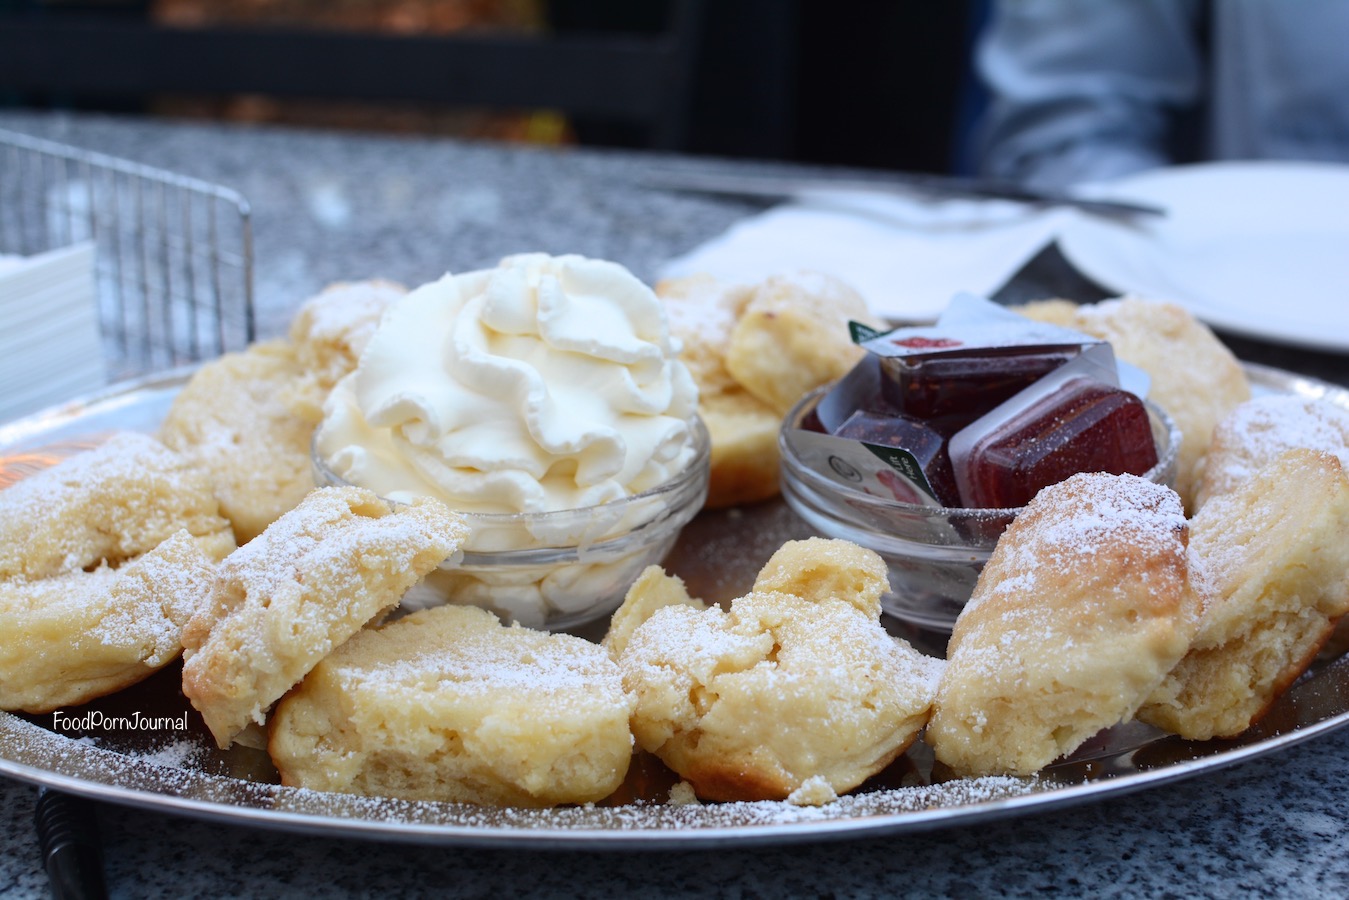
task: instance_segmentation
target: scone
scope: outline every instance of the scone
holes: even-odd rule
[[[752,589],[757,592],[781,592],[809,599],[833,599],[850,603],[867,617],[879,620],[882,610],[881,598],[888,588],[888,568],[878,554],[849,541],[812,538],[806,540],[787,542],[765,563],[756,578]]]
[[[96,448],[79,453],[0,491],[0,582],[16,579],[31,581],[95,568],[103,564],[114,566],[151,550],[181,529],[187,530],[210,556],[222,559],[234,546],[228,523],[222,518],[208,480],[152,437],[123,431]]]
[[[1325,401],[1286,395],[1258,397],[1238,406],[1215,427],[1195,503],[1200,509],[1212,497],[1232,492],[1289,449],[1300,448],[1324,451],[1338,458],[1343,466],[1349,467],[1349,411]]]
[[[284,784],[326,791],[502,806],[540,807],[601,800],[621,785],[633,753],[628,721],[633,703],[623,690],[617,667],[601,647],[574,636],[503,626],[491,613],[472,607],[446,606],[416,612],[382,627],[362,631],[327,657],[279,704],[271,722],[269,750]]]
[[[304,379],[293,347],[284,341],[255,344],[242,353],[228,354],[201,367],[175,398],[160,428],[159,439],[207,473],[213,483],[222,513],[231,521],[239,544],[250,541],[283,513],[295,506],[314,487],[309,445],[320,418],[324,394],[316,381]]]
[[[1191,522],[1191,546],[1207,608],[1191,649],[1138,712],[1138,718],[1190,739],[1235,736],[1255,722],[1311,662],[1349,606],[1349,482],[1337,458],[1323,452],[1297,449],[1288,451],[1232,491],[1210,499]]]
[[[777,440],[782,419],[765,404],[743,389],[699,396],[699,414],[708,430],[711,448],[707,508],[725,508],[759,501],[776,496],[779,491],[780,459]]]
[[[1099,731],[1130,718],[1185,653],[1199,624],[1200,605],[1188,579],[1186,522],[1178,496],[1168,488],[1134,476],[1097,474],[1079,474],[1038,493],[1002,535],[955,625],[926,738],[937,759],[961,775],[1029,775],[1076,748]]]
[[[715,606],[701,611],[679,602],[661,607],[633,631],[619,660],[624,686],[638,698],[631,725],[639,746],[659,757],[707,800],[784,800],[808,782],[841,795],[888,765],[911,743],[927,720],[940,664],[883,631],[871,600],[885,590],[885,566],[874,553],[841,542],[818,539],[787,543],[764,569],[764,583],[781,589],[757,589],[731,603],[729,613]]]
[[[1251,398],[1250,388],[1239,362],[1208,328],[1179,305],[1133,297],[1127,297],[1069,310],[1061,300],[1030,304],[1020,310],[1028,316],[1068,327],[1110,342],[1117,357],[1143,369],[1151,378],[1149,398],[1170,414],[1184,437],[1178,455],[1176,487],[1187,509],[1194,510],[1201,469],[1215,426],[1239,404]]]
[[[707,508],[721,508],[760,501],[777,495],[779,488],[779,465],[777,443],[780,415],[737,382],[726,367],[726,358],[735,325],[754,293],[748,285],[726,283],[705,274],[659,282],[654,288],[666,309],[671,334],[681,342],[680,359],[686,363],[699,391],[699,414],[709,432],[711,452]]]
[[[782,417],[801,397],[815,388],[838,379],[851,370],[866,352],[852,342],[848,324],[851,319],[881,330],[885,325],[871,316],[862,297],[841,281],[819,273],[802,272],[770,278],[758,285],[732,331],[726,355],[726,368],[738,383]]]
[[[682,579],[668,575],[657,564],[647,567],[628,590],[623,603],[611,616],[610,623],[601,644],[613,659],[617,660],[626,648],[633,632],[659,609],[674,605],[683,605],[698,610],[706,609],[707,604],[689,595]]]
[[[394,607],[404,593],[425,574],[458,551],[468,531],[461,518],[436,501],[426,500],[394,508],[370,491],[353,487],[316,489],[252,541],[233,553],[221,564],[210,602],[195,614],[183,634],[185,652],[183,691],[202,715],[222,749],[251,722],[262,724],[271,705],[310,671],[322,658],[382,613]]]
[[[665,307],[670,333],[681,341],[680,359],[685,362],[699,389],[700,396],[743,390],[726,367],[726,359],[733,330],[754,293],[751,286],[724,282],[709,275],[702,274],[681,278],[662,280],[653,288]]]
[[[0,709],[42,713],[80,704],[133,685],[178,657],[183,626],[210,593],[216,565],[187,531],[180,531],[117,569],[103,565],[91,571],[76,570],[36,581],[13,579],[0,583]]]
[[[729,284],[705,274],[663,281],[654,288],[665,305],[672,335],[682,341],[681,355],[699,388],[699,410],[711,437],[711,467],[707,508],[723,508],[775,497],[779,489],[779,459],[777,438],[783,415],[805,393],[846,373],[864,352],[851,343],[847,322],[851,318],[879,327],[880,323],[869,316],[861,297],[836,279],[810,273],[771,278],[758,285]]]
[[[364,281],[332,283],[302,305],[291,321],[289,336],[294,347],[297,361],[306,379],[312,379],[322,391],[329,391],[343,377],[355,370],[361,354],[389,305],[407,293],[406,287],[393,282],[374,279]]]

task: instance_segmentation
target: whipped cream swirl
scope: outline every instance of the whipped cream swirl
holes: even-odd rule
[[[575,256],[526,254],[506,258],[497,268],[444,277],[399,299],[389,308],[354,372],[339,383],[330,395],[316,440],[317,450],[336,475],[396,501],[429,494],[462,511],[477,513],[537,513],[594,506],[645,491],[668,480],[691,464],[695,451],[690,421],[696,410],[697,390],[669,333],[663,306],[653,292],[618,264]]]

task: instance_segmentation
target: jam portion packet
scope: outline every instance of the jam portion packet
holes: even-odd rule
[[[903,503],[934,507],[945,506],[938,498],[917,456],[905,448],[893,447],[802,429],[792,436],[797,455],[806,467],[845,487],[878,497]]]
[[[1030,320],[980,297],[959,294],[936,324],[877,332],[853,322],[853,340],[870,352],[854,369],[823,396],[805,421],[813,468],[858,490],[929,506],[1003,508],[1021,506],[1040,488],[1081,470],[1145,471],[1157,462],[1149,418],[1138,396],[1147,391],[1147,377],[1139,369],[1118,363],[1108,343],[1071,330]]]
[[[1113,384],[1113,355],[1106,344],[1086,349],[1082,355],[1026,388],[955,434],[948,444],[949,461],[962,506],[980,508],[1018,508],[1029,502],[1039,490],[1081,472],[1142,475],[1156,465],[1158,458],[1149,415],[1141,399]]]

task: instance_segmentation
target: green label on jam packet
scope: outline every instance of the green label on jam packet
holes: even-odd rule
[[[862,323],[853,320],[849,320],[848,325],[853,343],[860,345],[885,333]]]
[[[922,506],[937,507],[942,505],[932,493],[928,480],[923,476],[916,457],[902,449],[798,429],[793,431],[791,439],[801,463],[807,468],[828,479],[855,491]]]
[[[910,501],[926,503],[936,499],[936,493],[929,483],[917,458],[910,452],[901,448],[862,442],[865,448],[907,480],[915,488],[928,496],[920,500]],[[895,485],[889,485],[893,491]]]

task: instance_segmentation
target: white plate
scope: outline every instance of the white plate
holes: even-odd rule
[[[1129,221],[1077,216],[1060,233],[1059,243],[1070,263],[1108,289],[1177,301],[1211,325],[1253,337],[1334,351],[1349,352],[1349,166],[1324,163],[1247,162],[1198,164],[1148,172],[1092,189],[1098,196],[1159,204],[1169,211],[1165,218],[1142,217]]]

